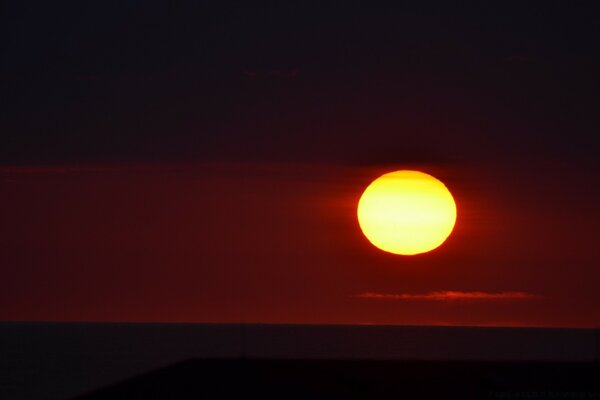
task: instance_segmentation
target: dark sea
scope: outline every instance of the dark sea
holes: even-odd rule
[[[0,399],[67,399],[82,396],[86,398],[129,398],[148,395],[149,387],[154,394],[165,388],[172,398],[189,398],[201,381],[212,373],[209,383],[219,382],[218,370],[229,378],[238,374],[247,377],[261,372],[263,378],[277,372],[279,385],[286,381],[285,370],[295,377],[306,376],[303,381],[289,384],[310,387],[320,393],[336,393],[340,389],[349,398],[370,398],[401,385],[392,371],[400,371],[405,378],[418,371],[421,378],[429,373],[439,381],[442,371],[454,371],[453,386],[465,378],[464,387],[472,391],[463,398],[487,393],[487,397],[516,398],[529,390],[540,398],[583,398],[600,398],[600,394],[593,382],[600,381],[600,330],[590,329],[462,327],[229,324],[167,324],[2,322],[0,326]],[[274,385],[273,380],[258,378],[252,380],[259,391]],[[313,392],[294,391],[296,397],[282,393],[283,397],[316,398]],[[176,383],[178,390],[166,389],[176,384],[174,380],[190,380]],[[313,379],[310,371],[320,371]],[[522,386],[533,381],[534,387]],[[377,371],[377,378],[367,378]]]

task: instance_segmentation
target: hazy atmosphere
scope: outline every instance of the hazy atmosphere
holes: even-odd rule
[[[405,6],[366,9],[350,4],[286,6],[265,8],[186,1],[59,4],[37,1],[3,5],[0,71],[1,112],[0,125],[0,320],[402,324],[597,327],[600,322],[599,257],[595,243],[600,235],[600,165],[598,161],[598,99],[600,60],[596,14],[584,7],[563,7],[563,3],[469,8]],[[357,223],[356,206],[368,184],[385,172],[405,169],[423,170],[444,182],[456,200],[457,216],[454,231],[440,248],[418,256],[399,256],[379,251],[366,240]]]

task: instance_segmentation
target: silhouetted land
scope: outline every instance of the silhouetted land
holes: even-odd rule
[[[596,363],[423,362],[382,361],[266,360],[191,360],[117,384],[82,397],[80,399],[180,399],[225,398],[242,395],[247,398],[299,399],[366,398],[424,399],[453,398],[537,398],[600,398],[600,366]]]
[[[599,330],[589,329],[508,328],[393,326],[188,324],[17,323],[0,323],[0,399],[62,399],[80,396],[84,398],[221,398],[239,392],[246,396],[259,395],[264,398],[375,398],[382,395],[413,399],[426,398],[600,398]]]

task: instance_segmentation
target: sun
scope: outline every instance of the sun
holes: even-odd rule
[[[450,192],[442,182],[432,176],[422,172],[407,170],[402,170],[384,174],[375,180],[366,188],[359,201],[357,209],[357,214],[360,228],[369,241],[378,248],[387,252],[403,255],[413,255],[428,252],[438,247],[445,241],[452,231],[456,221],[457,213],[455,202]]]

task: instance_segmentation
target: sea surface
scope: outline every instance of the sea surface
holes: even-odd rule
[[[296,362],[389,362],[472,363],[504,363],[540,365],[576,364],[597,366],[600,359],[600,331],[591,329],[524,328],[470,327],[310,325],[224,324],[169,324],[1,322],[0,327],[0,399],[66,399],[88,394],[146,374],[188,362],[216,362],[243,360],[247,361]]]

